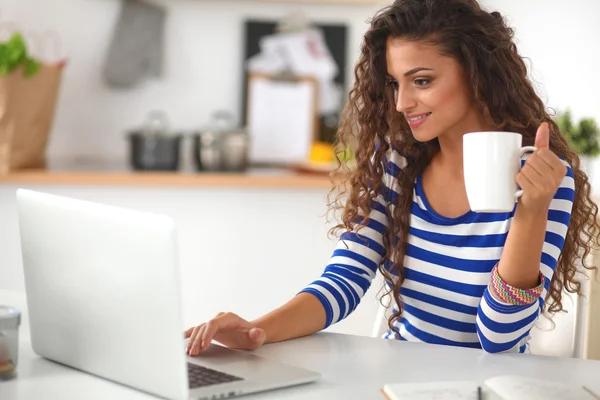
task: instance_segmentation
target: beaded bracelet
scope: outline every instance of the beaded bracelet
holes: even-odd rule
[[[545,279],[544,275],[540,272],[540,282],[537,287],[529,289],[522,289],[514,287],[506,283],[500,276],[498,272],[498,264],[496,264],[492,270],[492,276],[490,288],[497,297],[507,303],[515,305],[528,305],[537,301],[540,297],[544,288]]]

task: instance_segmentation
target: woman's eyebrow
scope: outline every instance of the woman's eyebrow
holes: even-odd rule
[[[429,71],[433,70],[431,68],[421,67],[416,67],[404,73],[404,76],[407,77],[415,74],[422,71]]]

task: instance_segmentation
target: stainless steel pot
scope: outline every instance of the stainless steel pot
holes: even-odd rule
[[[245,131],[230,131],[222,137],[222,145],[223,169],[226,171],[245,171],[248,167],[249,138],[248,135]]]
[[[247,133],[244,129],[236,127],[230,114],[222,112],[217,112],[213,118],[213,122],[210,127],[200,131],[193,135],[193,154],[197,169],[201,171],[226,172],[240,172],[246,170],[248,166],[249,138]]]
[[[195,134],[193,138],[193,145],[194,159],[198,170],[203,171],[217,171],[221,170],[222,162],[221,147],[221,143],[220,141],[221,137],[220,133],[211,131],[206,131]]]

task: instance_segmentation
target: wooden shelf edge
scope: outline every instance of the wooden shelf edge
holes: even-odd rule
[[[271,174],[251,173],[203,173],[165,172],[102,172],[84,171],[80,172],[60,171],[29,170],[12,172],[8,175],[0,176],[0,184],[29,185],[70,185],[83,186],[87,185],[96,186],[128,186],[132,187],[147,186],[192,187],[221,188],[225,187],[238,188],[330,188],[330,181],[328,176],[294,173]]]

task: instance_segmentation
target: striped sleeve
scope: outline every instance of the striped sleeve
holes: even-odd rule
[[[326,323],[324,329],[342,320],[353,312],[370,286],[377,273],[378,267],[385,253],[383,242],[383,236],[388,226],[387,206],[390,194],[389,177],[392,172],[391,168],[400,168],[390,162],[385,161],[385,174],[383,179],[384,187],[381,192],[371,203],[371,209],[367,219],[360,218],[358,221],[361,226],[359,230],[343,234],[340,238],[334,251],[322,275],[300,292],[311,293],[319,299],[326,311]]]
[[[477,332],[482,348],[487,352],[493,353],[506,352],[526,352],[529,333],[543,309],[544,303],[559,256],[562,250],[570,221],[572,207],[574,199],[574,175],[572,169],[568,166],[567,173],[550,205],[547,226],[540,264],[540,270],[545,278],[544,288],[540,297],[537,301],[529,305],[519,306],[505,303],[497,300],[486,287],[478,308],[476,323]]]

